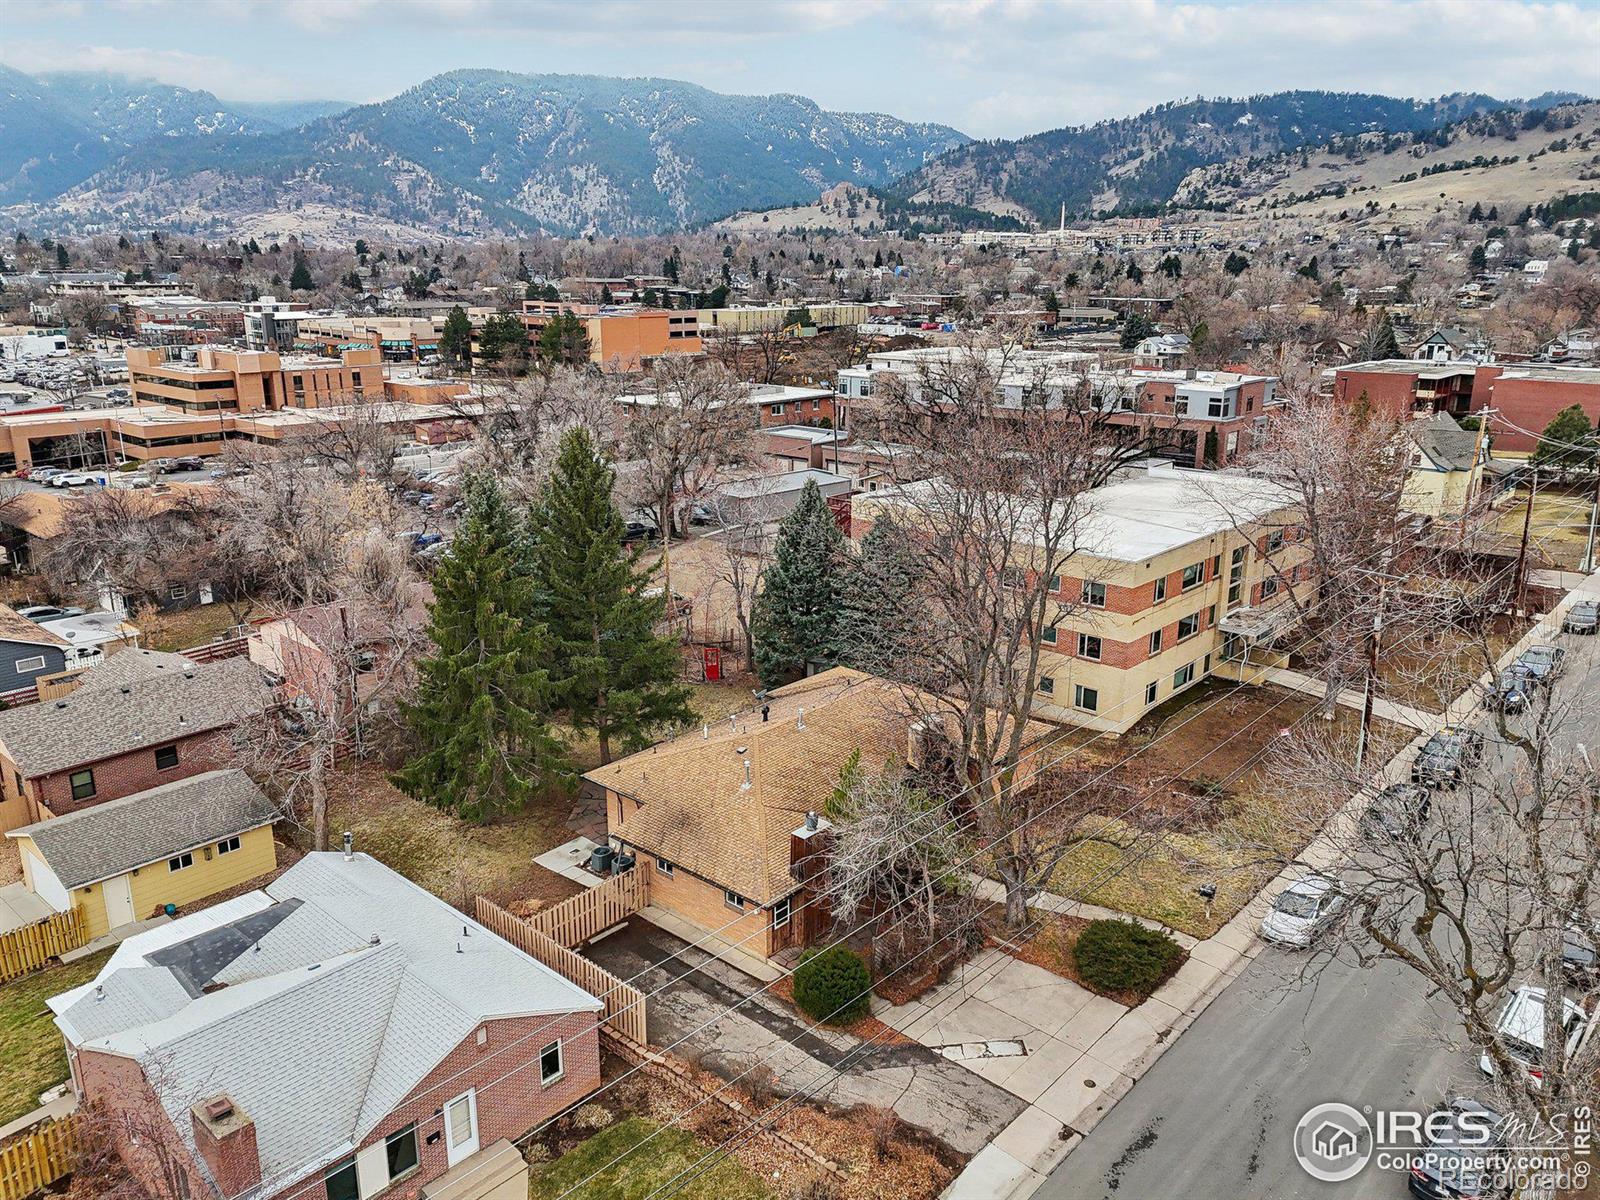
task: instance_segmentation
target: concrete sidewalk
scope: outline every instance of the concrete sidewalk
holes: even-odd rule
[[[1373,700],[1373,712],[1376,717],[1417,730],[1436,728],[1439,719],[1436,715],[1414,707],[1400,704],[1379,696]],[[1296,671],[1280,668],[1271,668],[1262,673],[1262,681],[1320,698],[1325,694],[1326,686],[1323,681]],[[1363,691],[1345,688],[1337,697],[1338,705],[1361,711],[1365,702]]]
[[[1600,574],[1589,575],[1439,715],[1378,701],[1374,714],[1419,730],[1418,735],[1390,760],[1328,822],[1296,858],[1211,938],[1189,941],[1190,957],[1177,974],[1137,1008],[1123,1010],[1093,1041],[1083,1044],[1093,1025],[1086,1005],[1066,1013],[1050,1036],[1080,1050],[1075,1057],[1056,1051],[1046,1074],[1064,1057],[1068,1060],[1043,1090],[1030,1097],[1039,1068],[992,1066],[1006,1060],[977,1060],[1002,1087],[1014,1079],[1029,1107],[972,1159],[946,1190],[941,1200],[1026,1200],[1178,1037],[1243,971],[1264,947],[1256,932],[1278,892],[1310,869],[1337,872],[1348,840],[1378,789],[1409,778],[1410,765],[1426,740],[1444,724],[1469,720],[1479,709],[1482,690],[1502,668],[1530,646],[1557,637],[1565,612],[1578,600],[1600,600]],[[972,1028],[962,1009],[971,1002],[1004,1012],[996,997],[1002,977],[1018,983],[1016,968],[1027,967],[1058,982],[1053,984],[1033,978],[1021,994],[1023,1011],[1034,1026],[1037,1045],[1047,1046],[1038,1036],[1073,1000],[1070,982],[1025,963],[998,964],[990,950],[924,1001],[926,1020],[911,1019],[896,1027],[921,1041],[969,1033],[969,1041],[1016,1035]],[[1036,907],[1091,918],[1128,916],[1046,894],[1034,899]],[[1267,679],[1298,690],[1322,693],[1322,684],[1294,671],[1268,672]],[[1343,704],[1360,707],[1361,692],[1341,694]],[[879,1017],[894,1026],[898,1011],[890,1008]],[[972,1006],[966,1015],[981,1016],[984,1010]],[[1004,1030],[1008,1022],[997,1018],[991,1023]]]

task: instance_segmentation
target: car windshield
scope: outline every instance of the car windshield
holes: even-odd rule
[[[1536,1067],[1541,1063],[1542,1053],[1540,1049],[1520,1039],[1511,1037],[1503,1037],[1505,1051],[1511,1056],[1527,1065]]]
[[[1501,673],[1499,684],[1500,689],[1504,691],[1519,691],[1523,686],[1527,676],[1524,672],[1513,670],[1508,670]]]
[[[1317,914],[1319,906],[1319,897],[1297,892],[1289,891],[1280,895],[1275,907],[1277,911],[1289,916],[1304,919],[1314,918]]]
[[[1535,667],[1548,665],[1553,659],[1554,651],[1548,647],[1534,647],[1525,652],[1521,657],[1519,661]]]

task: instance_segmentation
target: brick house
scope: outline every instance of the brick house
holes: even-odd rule
[[[179,655],[129,648],[89,671],[74,691],[63,697],[0,712],[0,831],[10,830],[231,764],[231,728],[241,719],[269,708],[274,699],[260,669],[243,657],[199,665]]]
[[[834,668],[770,692],[762,708],[748,710],[586,773],[585,786],[604,796],[609,840],[620,850],[652,861],[651,900],[748,953],[766,957],[807,944],[828,927],[829,914],[821,903],[810,903],[825,865],[828,821],[820,815],[853,754],[874,767],[888,760],[921,764],[923,739],[917,731],[930,718],[931,697],[914,706],[900,686],[848,668]],[[1049,735],[1048,727],[1030,722],[1029,743]]]
[[[267,887],[137,935],[121,944],[94,981],[48,1001],[67,1046],[73,1085],[82,1103],[108,1112],[111,1143],[148,1194],[160,1200],[245,1197],[255,1200],[366,1200],[374,1195],[414,1200],[454,1168],[479,1167],[511,1140],[599,1087],[599,1000],[367,855],[311,853]]]

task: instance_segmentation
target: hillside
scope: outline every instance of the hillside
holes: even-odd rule
[[[835,183],[884,184],[965,140],[956,130],[875,114],[826,112],[804,96],[728,96],[672,80],[546,75],[476,70],[445,73],[381,103],[359,106],[290,130],[219,137],[154,139],[110,163],[33,214],[81,223],[112,219],[220,233],[272,212],[279,221],[306,205],[329,205],[375,221],[465,235],[504,231],[648,233],[812,197]]]
[[[1135,117],[1060,129],[1020,139],[968,143],[894,183],[892,193],[914,200],[951,202],[1052,224],[1063,202],[1071,214],[1147,208],[1167,202],[1195,168],[1233,159],[1271,156],[1346,134],[1368,131],[1406,133],[1430,130],[1475,113],[1554,102],[1572,97],[1553,97],[1526,104],[1471,93],[1432,100],[1413,100],[1366,94],[1296,91],[1238,99],[1197,100],[1164,104]]]
[[[1193,170],[1175,192],[1178,203],[1223,206],[1239,213],[1275,209],[1294,216],[1322,217],[1363,210],[1386,215],[1432,211],[1446,192],[1451,203],[1521,208],[1567,192],[1593,190],[1600,177],[1600,102],[1523,112],[1503,112],[1472,117],[1415,137],[1365,133],[1277,156],[1233,160]]]
[[[348,107],[335,101],[226,103],[207,91],[193,90],[106,73],[64,72],[30,76],[0,65],[0,203],[49,200],[155,138],[194,139],[203,144],[207,139],[281,131]]]

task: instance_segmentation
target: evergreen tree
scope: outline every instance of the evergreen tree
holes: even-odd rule
[[[1468,221],[1476,223],[1484,221],[1484,213],[1480,203],[1474,203],[1474,204],[1468,215]]]
[[[615,303],[614,296],[607,284],[603,284],[599,299],[601,304],[606,305],[611,305]]]
[[[540,333],[537,344],[537,355],[545,365],[564,364],[578,367],[589,362],[591,349],[586,324],[569,309],[564,309],[560,315],[547,321]]]
[[[1596,439],[1588,418],[1580,405],[1574,404],[1560,411],[1545,427],[1541,440],[1532,453],[1531,459],[1536,464],[1564,469],[1589,466],[1594,460]]]
[[[835,660],[846,541],[815,482],[807,483],[796,506],[779,525],[773,561],[762,575],[762,588],[751,615],[756,647],[756,671],[765,686],[775,686],[802,676],[811,661],[831,663]]]
[[[1251,266],[1249,260],[1241,254],[1234,252],[1230,252],[1224,262],[1224,271],[1233,276],[1239,276]]]
[[[1469,258],[1469,265],[1474,272],[1479,272],[1485,270],[1487,266],[1487,257],[1485,248],[1481,244],[1474,247]]]
[[[916,631],[925,625],[921,617],[926,590],[920,579],[919,563],[911,540],[904,529],[889,517],[881,517],[861,540],[859,556],[847,565],[841,585],[839,625],[836,640],[841,662],[866,672],[893,677],[913,655]]]
[[[542,489],[534,521],[533,570],[538,612],[550,638],[552,695],[557,706],[566,711],[573,728],[595,732],[603,764],[610,761],[615,746],[627,753],[647,746],[658,728],[693,720],[688,689],[675,682],[680,663],[676,642],[655,632],[666,610],[666,596],[646,586],[650,575],[639,570],[640,549],[624,549],[624,522],[612,498],[614,472],[598,455],[587,429],[571,428],[562,438],[553,472]]]
[[[303,252],[296,251],[289,287],[293,290],[305,291],[314,290],[316,286]]]
[[[58,243],[56,247],[57,263],[59,269],[64,270],[68,267],[70,261],[68,251],[64,245]]]
[[[470,320],[463,308],[458,305],[451,309],[445,320],[439,342],[439,347],[442,357],[453,366],[463,366],[469,362],[471,355],[472,328]]]
[[[1054,289],[1047,290],[1043,298],[1043,307],[1045,311],[1053,316],[1058,316],[1061,308],[1059,299]]]
[[[1147,317],[1136,311],[1130,311],[1123,324],[1120,340],[1121,350],[1133,350],[1140,342],[1155,334],[1155,327]]]
[[[414,750],[409,760],[391,779],[404,793],[470,820],[485,820],[497,813],[523,808],[551,783],[566,786],[572,777],[564,747],[549,729],[549,679],[542,665],[549,654],[545,630],[532,620],[534,593],[523,556],[523,531],[496,483],[484,475],[466,481],[466,509],[449,552],[442,557],[434,576],[429,631],[434,650],[419,663],[416,699],[402,706]]]
[[[527,366],[527,331],[518,317],[510,313],[501,313],[487,319],[478,335],[479,358],[483,364],[495,366],[512,373],[521,373]]]

